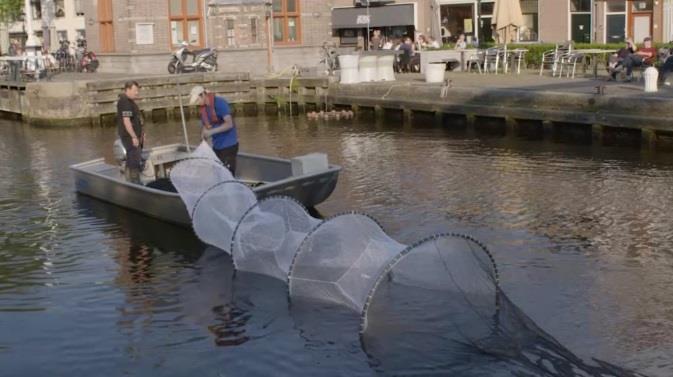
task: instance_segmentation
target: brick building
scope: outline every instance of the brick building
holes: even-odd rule
[[[367,19],[371,28],[379,28],[385,36],[399,37],[421,33],[452,41],[462,32],[471,40],[489,41],[494,36],[491,24],[495,0],[403,0],[372,2],[368,17],[364,17],[367,8],[357,7],[359,0],[89,0],[81,3],[86,17],[86,32],[90,48],[101,52],[102,71],[131,72],[165,72],[169,55],[183,39],[196,47],[214,47],[218,49],[219,67],[223,70],[263,73],[269,70],[267,54],[270,39],[273,51],[271,66],[277,72],[296,64],[303,66],[316,66],[320,59],[320,46],[326,41],[337,41],[342,48],[365,47]],[[517,37],[520,42],[562,42],[570,39],[579,42],[617,42],[632,36],[638,41],[651,34],[657,42],[673,40],[673,0],[519,0],[524,18],[524,25],[519,29]]]
[[[86,29],[90,48],[100,52],[101,70],[107,72],[155,73],[166,71],[170,54],[182,41],[187,41],[194,47],[213,47],[218,49],[218,64],[221,71],[249,71],[253,73],[263,73],[269,70],[267,55],[268,41],[272,39],[273,59],[271,63],[277,72],[296,64],[301,66],[318,65],[320,48],[325,40],[331,40],[330,15],[332,1],[310,0],[92,0],[83,5],[86,16]]]
[[[672,30],[673,15],[672,0],[540,0],[540,11],[541,39],[545,41],[572,40],[579,42],[595,42],[599,43],[623,41],[626,37],[632,37],[637,42],[641,42],[645,36],[652,36],[655,42],[666,42],[673,39]],[[559,14],[566,14],[568,17],[558,17]]]
[[[38,41],[43,45],[47,42],[51,51],[58,49],[60,40],[76,41],[79,38],[86,38],[85,28],[84,5],[85,0],[52,0],[50,6],[52,7],[53,23],[50,25],[43,25],[43,12],[48,11],[44,8],[49,4],[43,0],[31,0],[31,6],[29,19],[35,32]],[[6,24],[0,23],[0,51],[4,52],[7,51],[10,39],[16,41],[22,46],[27,38],[24,20],[22,20]],[[51,35],[50,41],[44,41],[43,34],[43,28],[48,28]]]

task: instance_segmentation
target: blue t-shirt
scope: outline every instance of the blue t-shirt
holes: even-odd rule
[[[233,146],[238,143],[238,139],[235,122],[230,130],[212,135],[213,145],[213,150],[219,150]],[[231,114],[228,102],[223,97],[214,96],[215,100],[215,111],[217,118],[223,120],[226,115],[231,115]],[[210,122],[202,116],[201,119],[202,124],[208,124]],[[220,123],[211,125],[215,128],[222,126],[224,122],[222,120]]]

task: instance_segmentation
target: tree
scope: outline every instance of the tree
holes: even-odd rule
[[[7,23],[15,21],[19,19],[23,13],[24,0],[0,0],[0,22]]]

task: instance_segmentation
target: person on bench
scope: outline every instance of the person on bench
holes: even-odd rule
[[[651,37],[646,37],[644,40],[644,47],[627,56],[622,62],[622,66],[626,68],[626,82],[630,82],[632,79],[632,72],[634,67],[641,67],[645,65],[651,65],[656,57],[657,53],[656,49],[652,45]],[[614,71],[611,75],[611,80],[615,80],[618,73],[618,71]]]

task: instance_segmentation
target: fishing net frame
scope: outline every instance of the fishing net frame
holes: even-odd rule
[[[460,239],[471,242],[480,247],[490,261],[493,272],[493,276],[496,292],[500,291],[499,273],[495,259],[489,249],[483,243],[471,236],[459,233],[446,232],[433,235],[422,239],[410,245],[401,252],[396,255],[383,269],[368,294],[360,316],[361,317],[360,328],[360,338],[364,349],[364,342],[363,335],[367,328],[367,313],[373,298],[378,288],[383,281],[389,278],[391,272],[400,262],[410,255],[421,246],[439,239],[444,238]],[[496,294],[496,308],[499,308],[499,302]]]

